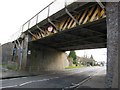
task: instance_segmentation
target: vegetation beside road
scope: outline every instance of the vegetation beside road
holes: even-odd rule
[[[87,55],[85,55],[82,57],[77,56],[75,51],[73,50],[74,51],[70,51],[69,55],[67,57],[69,64],[69,65],[65,67],[65,69],[69,69],[78,68],[85,67],[98,66],[104,66],[104,62],[102,62],[102,61],[98,63],[98,62],[94,60],[93,56],[92,54],[89,58]]]
[[[85,66],[81,65],[82,66],[78,65],[77,66],[74,64],[71,66],[65,67],[65,69],[71,69],[78,68],[87,67],[89,66]]]
[[[9,70],[16,70],[17,68],[17,66],[12,64],[13,65],[9,64],[0,64],[0,65],[3,69],[3,71]],[[4,69],[5,69],[6,70],[4,70]]]
[[[65,69],[71,69],[76,68],[80,68],[81,66],[72,65],[72,66],[65,67]]]

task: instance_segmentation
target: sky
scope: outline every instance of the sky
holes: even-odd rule
[[[105,61],[106,63],[107,59],[106,61],[107,57],[107,49],[106,48],[103,48],[99,49],[91,49],[81,50],[77,50],[75,51],[77,56],[84,57],[82,56],[87,55],[88,58],[92,55],[95,60],[95,61],[102,62],[100,61]],[[65,52],[68,54],[69,54],[69,51]]]
[[[2,43],[2,44],[8,41],[13,34],[18,31],[19,31],[22,25],[23,24],[33,16],[46,6],[51,2],[54,0],[0,0],[0,43]]]
[[[46,6],[53,1],[55,0],[1,0],[0,3],[0,43],[3,44],[7,42],[8,42],[8,41],[14,34],[14,33],[18,32],[23,24],[33,16]],[[96,59],[98,61],[106,61],[106,49],[97,49],[95,50],[86,50],[76,51],[76,54],[79,56],[84,56],[82,55],[87,54],[89,57],[92,54],[95,60]],[[55,8],[53,7],[54,12],[56,8],[59,8],[57,7]],[[58,6],[60,6],[60,4],[55,4]],[[63,0],[59,0],[61,1]]]

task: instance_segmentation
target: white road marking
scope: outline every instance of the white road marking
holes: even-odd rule
[[[81,82],[78,84],[80,85],[84,83],[90,79],[91,79],[91,76],[89,76],[89,77],[85,79]]]
[[[20,78],[11,78],[13,79],[8,79],[11,80],[16,80]],[[6,80],[7,80],[7,79],[6,78]]]
[[[89,76],[89,77],[85,79],[81,82],[77,84],[73,84],[72,82],[72,86],[69,86],[62,89],[65,90],[63,89],[68,89],[72,88],[77,87],[82,84],[89,80],[90,78],[91,80],[91,76]]]
[[[10,80],[15,80],[23,78],[29,78],[27,77],[20,77],[22,78],[18,78],[6,79],[1,79],[0,82]]]
[[[13,78],[11,79],[2,79],[1,81],[13,80],[16,80],[20,78]]]
[[[56,79],[56,78],[60,78],[60,77],[53,77],[53,78],[49,78],[49,79],[33,80],[34,81],[24,82],[24,83],[18,85],[6,86],[5,87],[2,87],[2,88],[17,87],[17,86],[23,86],[23,85],[30,84],[30,83],[34,83],[34,82],[48,81],[48,80]],[[79,83],[79,84],[75,84],[74,86],[66,87],[66,88],[72,88],[72,87],[78,86],[78,85],[82,84],[92,77],[91,76],[93,76],[93,75],[90,75],[90,77],[82,81],[82,82]],[[9,80],[21,79],[21,78],[13,78],[13,79],[9,79]],[[72,75],[76,73],[73,73],[66,76]],[[80,71],[79,73],[84,72],[84,71]],[[22,78],[28,78],[28,77],[22,77]],[[0,80],[3,81],[3,80]],[[94,74],[95,75],[95,74]],[[42,76],[42,75],[41,75]],[[0,88],[1,88],[1,87]],[[64,90],[64,89],[63,90]]]
[[[17,87],[19,85],[14,85],[10,86],[0,87],[1,88],[6,88]]]
[[[89,80],[94,76],[96,75],[101,71],[103,71],[101,70],[99,71],[97,71],[93,74],[89,75],[89,77],[85,79],[81,82],[77,84],[75,84],[72,86],[66,87],[61,90],[69,89],[68,88],[70,89],[71,88],[77,87],[83,84]]]
[[[0,80],[1,81],[11,80],[15,80],[23,78],[29,78],[27,77],[19,77],[21,78],[16,78],[8,79],[4,79]],[[52,74],[47,74],[37,75],[35,76],[40,76],[49,75],[56,74],[54,73],[50,73]]]
[[[55,78],[44,79],[40,80],[36,80],[23,83],[18,86],[24,86],[24,85],[36,82],[47,81],[53,79],[60,78],[58,77],[53,77]]]
[[[56,77],[52,79],[60,78],[61,77]]]
[[[11,80],[15,80],[23,78],[29,78],[27,77],[22,77],[20,78],[16,78],[8,79],[4,79],[0,80],[1,81]],[[50,75],[55,74],[57,73],[53,73],[49,74],[43,74],[46,75]],[[73,75],[75,73],[67,75],[65,76]],[[77,73],[82,73],[84,71],[81,71]],[[39,76],[44,76],[42,75],[36,75]],[[56,76],[56,78],[57,78],[57,77]]]
[[[35,80],[26,82],[18,85],[14,85],[10,86],[0,87],[1,88],[7,88],[20,86],[24,86],[24,85],[36,82],[47,81],[53,79],[58,78],[60,77],[55,77],[53,78],[45,79],[39,80]],[[14,79],[9,79],[12,80],[16,80]],[[23,78],[28,78],[26,77],[25,77]]]
[[[21,77],[24,78],[29,78],[27,77]]]
[[[26,82],[19,85],[20,86],[21,86],[34,82],[32,81],[28,81],[30,82]]]

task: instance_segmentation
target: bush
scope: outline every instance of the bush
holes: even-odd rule
[[[76,68],[80,68],[79,64],[77,67],[74,63],[72,66],[65,67],[65,69],[71,69]]]
[[[17,70],[17,64],[18,63],[9,61],[7,64],[7,68],[10,70]]]
[[[12,70],[16,70],[17,69],[16,65],[7,65],[7,69]]]

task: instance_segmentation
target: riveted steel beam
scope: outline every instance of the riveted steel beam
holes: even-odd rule
[[[48,18],[48,22],[56,28],[56,30],[60,31],[59,30],[58,27],[49,19],[51,18]]]
[[[71,16],[73,15],[67,10],[69,9],[65,8],[66,13],[79,25],[79,22],[73,17],[75,16]]]
[[[29,34],[30,33],[36,40],[37,38],[32,32],[28,30]]]
[[[20,48],[20,43],[18,39],[17,40],[19,46]]]
[[[101,1],[100,0],[96,0],[96,1],[102,9],[105,9],[105,7]]]
[[[43,30],[37,25],[36,27],[42,32],[45,34],[45,31]]]
[[[14,42],[17,48],[18,48],[18,46],[16,40]]]

